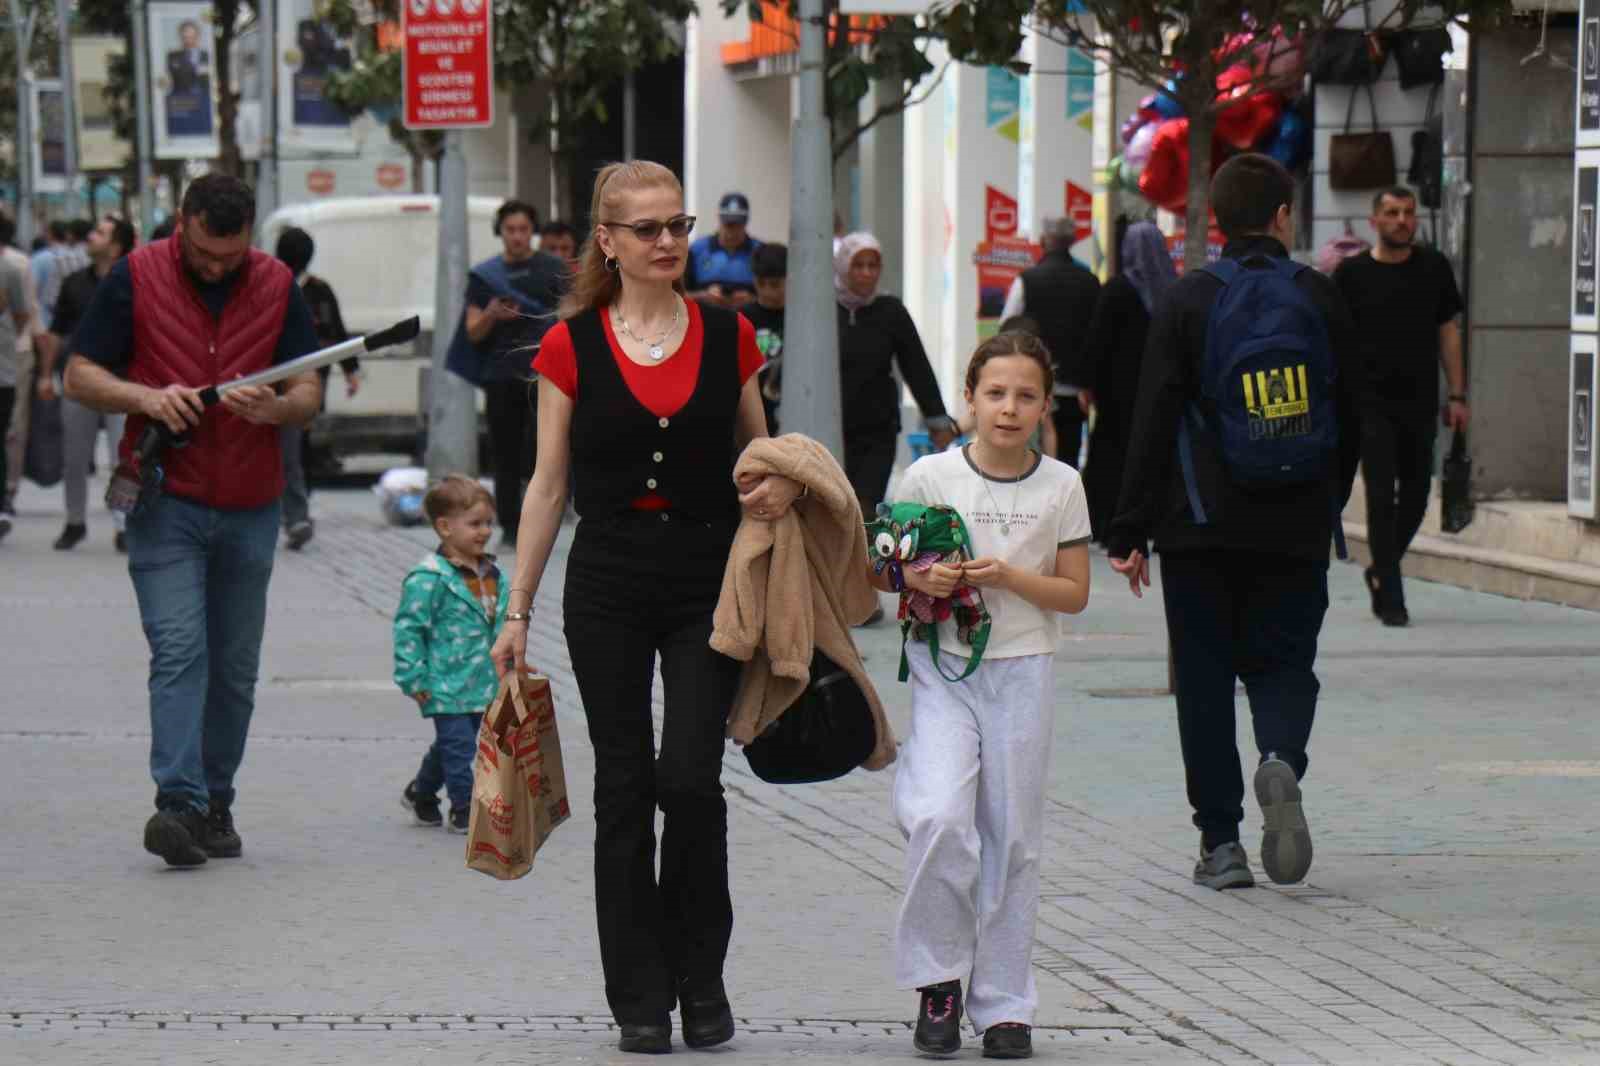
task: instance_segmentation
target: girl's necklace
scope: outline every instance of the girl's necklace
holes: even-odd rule
[[[1020,495],[1020,487],[1022,478],[1020,474],[1014,481],[1012,504],[1010,510],[1002,511],[998,502],[990,486],[990,479],[980,466],[979,471],[980,479],[993,508],[1001,518],[1000,529],[1002,536],[1008,537],[1011,530],[1010,517],[1014,514]]]
[[[619,305],[615,308],[619,323],[624,333],[636,342],[646,346],[648,356],[653,361],[660,362],[665,356],[663,345],[665,340],[677,327],[682,307],[681,300],[676,300],[672,319],[668,326],[654,342],[650,341],[634,332],[631,328]]]

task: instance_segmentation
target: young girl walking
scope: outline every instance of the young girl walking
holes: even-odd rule
[[[980,667],[961,682],[942,678],[926,647],[911,648],[912,722],[910,739],[901,749],[894,794],[895,816],[907,840],[907,887],[896,930],[897,984],[921,993],[913,1043],[924,1054],[950,1054],[960,1049],[964,981],[968,981],[965,1008],[989,1058],[1029,1058],[1037,996],[1031,968],[1045,794],[1053,721],[1053,658],[1061,614],[1081,613],[1088,601],[1090,523],[1078,471],[1029,447],[1029,440],[1048,413],[1054,376],[1043,342],[1031,334],[1005,331],[978,347],[967,369],[964,397],[977,418],[973,442],[920,459],[907,470],[895,501],[952,506],[962,517],[971,538],[972,561],[903,572],[905,586],[942,599],[964,584],[979,589],[993,621]],[[952,621],[939,634],[948,673],[957,677],[967,661]],[[891,578],[887,569],[873,581],[887,591]]]

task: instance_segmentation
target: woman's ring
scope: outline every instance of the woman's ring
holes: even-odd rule
[[[764,517],[768,513],[766,509],[759,509],[756,511],[756,515]]]

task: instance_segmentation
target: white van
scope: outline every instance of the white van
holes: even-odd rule
[[[420,454],[423,443],[422,399],[432,351],[436,293],[438,230],[438,197],[430,195],[331,198],[288,206],[275,211],[258,229],[259,246],[271,254],[283,230],[300,227],[313,237],[316,250],[308,271],[328,281],[338,299],[344,323],[352,334],[371,332],[415,314],[421,318],[422,332],[413,345],[390,348],[362,357],[363,385],[355,398],[347,398],[338,373],[331,380],[324,409],[312,426],[314,444],[340,455],[376,452]],[[469,266],[499,252],[502,244],[492,233],[493,216],[503,201],[500,197],[473,196],[468,201]]]

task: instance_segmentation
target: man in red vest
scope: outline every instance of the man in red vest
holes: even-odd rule
[[[263,386],[230,391],[218,408],[205,409],[198,390],[298,357],[318,348],[312,317],[286,266],[251,246],[254,192],[235,178],[213,174],[194,181],[185,192],[174,236],[148,244],[117,263],[102,281],[70,343],[65,385],[67,396],[93,409],[129,415],[119,454],[124,465],[150,419],[188,436],[188,445],[166,450],[162,485],[129,518],[126,533],[130,571],[150,649],[151,771],[156,784],[156,811],[145,827],[144,846],[172,866],[191,866],[243,852],[232,817],[233,779],[242,757],[251,716],[284,481],[279,446],[279,426],[306,424],[317,412],[321,392],[315,371],[297,375],[278,388]]]

